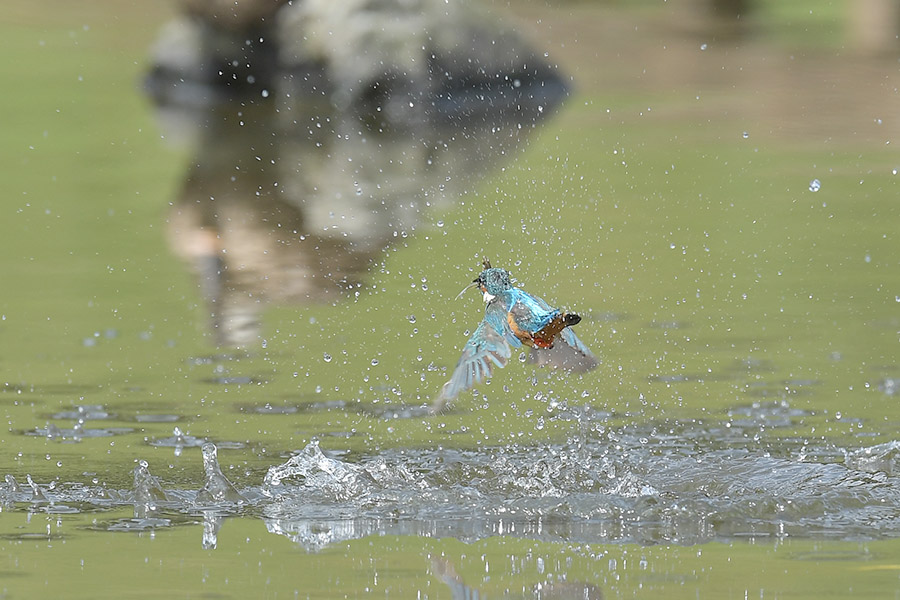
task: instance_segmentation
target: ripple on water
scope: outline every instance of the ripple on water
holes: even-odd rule
[[[190,435],[189,432],[183,432],[177,425],[173,430],[173,435],[168,437],[152,439],[148,442],[151,446],[162,447],[182,448],[199,447],[203,445],[207,440],[204,438],[198,438]]]
[[[183,417],[173,414],[137,414],[134,418],[135,421],[141,423],[171,423],[180,421]]]
[[[88,428],[84,427],[84,423],[81,419],[70,428],[62,427],[57,426],[51,423],[47,423],[45,427],[23,432],[27,436],[37,436],[71,442],[78,442],[86,438],[97,438],[124,435],[135,431],[131,428],[114,427],[100,428]]]
[[[103,405],[78,405],[72,410],[59,412],[52,415],[50,418],[62,420],[103,420],[115,418],[115,415],[109,413]]]

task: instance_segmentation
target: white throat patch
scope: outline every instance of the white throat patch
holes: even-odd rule
[[[483,294],[484,301],[486,304],[491,302],[495,297],[496,296],[489,294],[486,290]]]

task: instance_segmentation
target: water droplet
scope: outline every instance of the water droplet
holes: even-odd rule
[[[444,222],[441,220],[440,220],[436,222],[437,226],[437,227],[441,228],[444,227]]]
[[[332,356],[326,352],[325,354],[324,352],[323,358],[325,362],[331,362],[332,360]]]
[[[374,358],[371,360],[371,364],[372,366],[376,366],[379,364],[379,360]]]
[[[702,43],[700,47],[701,51],[705,51],[708,47],[709,46],[705,43]]]
[[[821,183],[818,179],[814,179],[810,181],[809,186],[809,190],[812,192],[818,192],[821,187]]]
[[[411,323],[416,323],[416,316],[412,314],[411,314],[407,316],[407,320]]]
[[[750,135],[749,132],[745,131],[742,133],[742,137],[745,139],[748,139]]]

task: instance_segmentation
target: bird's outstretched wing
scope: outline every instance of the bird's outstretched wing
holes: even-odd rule
[[[583,372],[588,371],[598,366],[599,361],[569,327],[563,329],[552,348],[532,348],[530,354],[530,362],[542,366],[561,368],[573,372]]]
[[[509,327],[506,317],[506,309],[498,302],[493,301],[487,305],[485,317],[465,345],[463,352],[450,379],[443,387],[440,393],[434,401],[431,409],[433,413],[439,413],[462,392],[472,387],[491,376],[494,366],[505,367],[511,355],[511,347],[521,347],[521,343],[513,334]]]

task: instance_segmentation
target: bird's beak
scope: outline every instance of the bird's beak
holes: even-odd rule
[[[476,286],[479,282],[478,278],[461,290],[457,296],[456,296],[455,300],[458,300],[466,291],[472,287]]]

